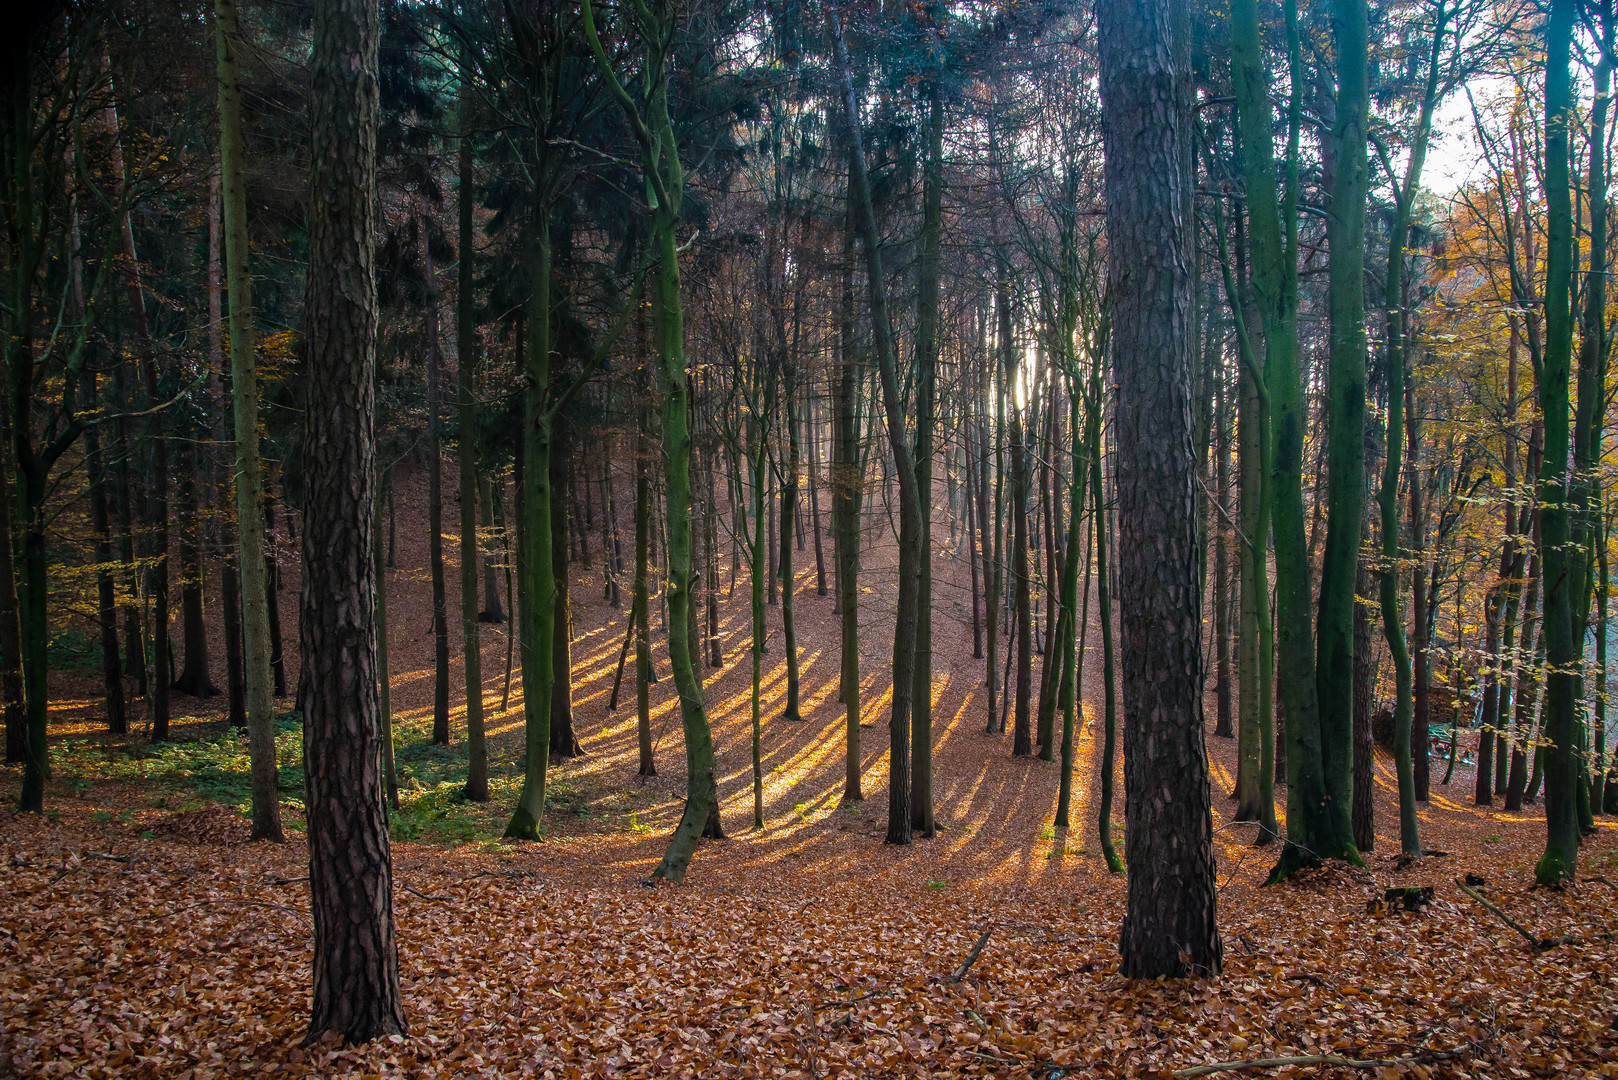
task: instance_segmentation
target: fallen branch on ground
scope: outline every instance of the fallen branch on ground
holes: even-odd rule
[[[1467,1051],[1434,1051],[1400,1058],[1366,1059],[1353,1059],[1336,1055],[1306,1055],[1226,1061],[1176,1070],[1172,1075],[1178,1078],[1199,1077],[1227,1071],[1294,1066],[1325,1065],[1355,1069],[1399,1068],[1411,1065],[1434,1063],[1459,1057]]]
[[[992,926],[987,928],[980,934],[966,958],[953,974],[951,978],[951,982],[960,982],[979,957],[987,943],[994,929]]]
[[[1509,917],[1504,911],[1458,877],[1455,882],[1464,892],[1525,938],[1537,949],[1543,950],[1566,944],[1577,944],[1580,939],[1575,936],[1568,935],[1540,938]]]

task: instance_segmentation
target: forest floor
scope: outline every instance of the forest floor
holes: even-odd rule
[[[746,567],[722,604],[724,667],[705,673],[728,839],[704,843],[682,886],[645,887],[679,811],[684,779],[678,714],[660,643],[651,712],[659,776],[638,777],[631,664],[617,711],[606,708],[627,613],[603,604],[598,536],[590,570],[575,564],[574,704],[584,756],[553,767],[545,840],[533,845],[498,840],[520,782],[520,685],[501,711],[507,627],[482,628],[494,802],[465,804],[464,710],[456,689],[453,748],[429,748],[432,644],[427,573],[394,571],[389,580],[401,808],[394,820],[395,909],[408,1034],[356,1049],[302,1043],[311,959],[297,723],[282,725],[286,845],[247,844],[245,741],[224,724],[221,699],[177,698],[173,743],[157,748],[103,734],[93,674],[64,672],[53,685],[53,773],[46,816],[0,814],[0,1076],[187,1077],[233,1076],[870,1077],[1170,1075],[1210,1063],[1282,1057],[1357,1059],[1356,1068],[1308,1061],[1265,1068],[1261,1075],[1618,1076],[1618,821],[1604,818],[1581,852],[1581,883],[1560,893],[1531,888],[1545,827],[1540,806],[1513,813],[1471,806],[1472,770],[1460,767],[1421,812],[1425,844],[1446,854],[1402,865],[1391,761],[1378,761],[1377,845],[1363,870],[1336,866],[1264,889],[1275,848],[1255,849],[1256,825],[1229,825],[1235,744],[1209,735],[1225,972],[1214,980],[1134,982],[1119,977],[1116,944],[1127,887],[1099,858],[1099,647],[1089,636],[1072,831],[1053,828],[1059,765],[1011,755],[1011,735],[984,735],[983,661],[973,659],[966,563],[940,541],[934,611],[936,838],[885,846],[887,727],[884,659],[891,637],[892,549],[878,542],[861,575],[863,802],[843,799],[845,726],[835,695],[839,645],[831,597],[816,595],[813,542],[796,557],[805,721],[779,719],[786,686],[777,607],[771,607],[763,732],[766,828],[753,830]],[[399,492],[399,566],[426,566],[421,492],[408,484]],[[297,568],[291,545],[281,600],[289,679],[296,681]],[[1577,939],[1539,949],[1464,893],[1455,880],[1470,872],[1486,879],[1480,891],[1535,937]],[[1388,886],[1431,885],[1435,898],[1418,913],[1369,905]],[[452,689],[462,685],[451,563]],[[14,804],[20,772],[0,770],[0,798]]]

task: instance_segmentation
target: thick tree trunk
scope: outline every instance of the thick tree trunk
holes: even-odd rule
[[[1328,220],[1330,348],[1328,379],[1328,510],[1321,572],[1316,643],[1316,677],[1325,819],[1315,850],[1322,855],[1357,860],[1352,841],[1352,712],[1354,587],[1364,512],[1364,441],[1367,338],[1364,322],[1364,225],[1368,172],[1366,128],[1368,111],[1368,20],[1366,0],[1333,0],[1332,21],[1338,87],[1333,132],[1332,212]],[[1384,618],[1397,618],[1397,598],[1383,595]],[[1388,461],[1396,461],[1398,439],[1389,438]],[[1396,659],[1396,666],[1408,671],[1408,662]]]
[[[302,535],[301,706],[305,725],[305,761],[314,973],[309,1044],[330,1032],[353,1044],[405,1030],[393,921],[391,866],[383,783],[374,626],[374,376],[377,327],[375,249],[378,9],[375,0],[325,0],[315,8],[310,106],[312,138],[307,320],[309,407],[305,412],[306,484]]]
[[[1130,978],[1216,976],[1222,968],[1222,947],[1215,917],[1215,876],[1201,690],[1201,641],[1195,456],[1192,441],[1193,280],[1189,269],[1193,212],[1188,170],[1192,133],[1189,10],[1174,0],[1149,0],[1139,5],[1102,5],[1097,9],[1105,155],[1109,280],[1117,403],[1118,584],[1120,596],[1128,882],[1128,907],[1120,938],[1121,972]]]

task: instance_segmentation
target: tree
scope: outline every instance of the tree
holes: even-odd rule
[[[315,8],[310,98],[311,138],[305,501],[303,515],[300,709],[304,717],[311,913],[314,925],[314,985],[307,1044],[330,1032],[351,1043],[405,1031],[393,922],[391,862],[383,786],[374,627],[374,378],[377,323],[375,255],[378,0],[323,0]]]
[[[1190,273],[1192,131],[1189,8],[1177,0],[1149,0],[1140,4],[1099,6],[1098,20],[1114,377],[1118,386],[1118,538],[1127,831],[1128,907],[1120,937],[1121,971],[1130,978],[1219,974],[1223,948],[1215,919],[1215,882],[1209,784],[1203,734],[1196,474],[1191,425],[1194,282]]]
[[[490,798],[483,712],[477,569],[478,543],[477,411],[474,356],[476,352],[473,207],[474,197],[471,72],[463,70],[460,112],[460,144],[458,154],[458,280],[456,316],[457,332],[457,401],[459,437],[461,615],[469,761],[466,795],[470,801],[483,802]]]
[[[1546,590],[1543,603],[1547,662],[1544,735],[1548,742],[1545,764],[1547,846],[1535,870],[1538,884],[1556,887],[1575,878],[1579,839],[1577,812],[1578,668],[1582,643],[1575,635],[1573,590],[1579,578],[1572,567],[1568,469],[1569,445],[1569,389],[1573,331],[1571,297],[1574,250],[1568,150],[1573,98],[1570,70],[1574,14],[1574,0],[1552,0],[1546,25],[1544,171],[1546,213],[1545,346],[1537,384],[1544,429],[1544,455],[1539,476],[1541,487],[1541,561]]]
[[[231,377],[235,453],[236,525],[243,636],[243,673],[252,777],[252,838],[283,841],[279,808],[266,573],[262,473],[259,455],[258,382],[255,353],[256,342],[244,171],[245,166],[237,56],[240,49],[240,30],[235,0],[215,0],[215,17],[222,200],[226,273],[229,298]]]
[[[669,652],[680,705],[688,762],[687,798],[683,814],[654,876],[680,882],[702,836],[720,836],[713,745],[693,649],[693,628],[690,459],[691,445],[677,229],[686,179],[670,111],[667,50],[674,24],[673,6],[665,0],[645,15],[637,29],[646,77],[640,81],[638,100],[625,89],[601,43],[590,0],[580,0],[584,30],[603,82],[620,108],[639,145],[651,220],[649,250],[658,263],[658,283],[652,294],[654,351],[663,430],[667,539]]]

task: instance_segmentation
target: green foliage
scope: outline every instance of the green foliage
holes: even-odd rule
[[[47,662],[50,670],[78,674],[99,674],[102,669],[103,658],[99,633],[94,634],[83,630],[65,629],[52,635],[47,642]]]
[[[186,793],[205,801],[246,808],[251,802],[251,776],[245,730],[226,727],[193,740],[149,744],[132,743],[106,744],[101,737],[65,739],[56,754],[61,784],[69,790],[84,790],[91,782],[104,781],[132,784],[168,794]],[[280,792],[300,806],[304,783],[301,754],[301,715],[291,712],[278,716],[276,741]],[[153,805],[167,808],[168,795],[160,794]]]

